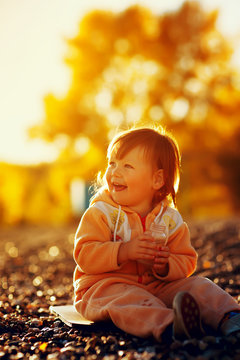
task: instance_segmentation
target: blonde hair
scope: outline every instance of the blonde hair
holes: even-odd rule
[[[159,202],[167,198],[172,201],[176,207],[176,195],[178,188],[180,177],[180,165],[181,159],[178,145],[173,136],[168,133],[161,127],[155,128],[148,128],[144,127],[142,128],[134,128],[123,132],[115,136],[108,147],[107,156],[110,158],[112,151],[116,149],[116,156],[120,159],[135,147],[139,146],[144,149],[144,154],[149,161],[151,162],[152,166],[163,170],[164,178],[164,184],[161,189],[157,192],[155,197],[153,200],[154,203]]]

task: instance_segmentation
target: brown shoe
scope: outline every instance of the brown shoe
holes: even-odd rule
[[[198,338],[202,337],[204,333],[201,324],[200,310],[198,305],[194,298],[187,292],[180,292],[176,294],[173,303],[174,316],[173,329],[173,335],[175,339]]]

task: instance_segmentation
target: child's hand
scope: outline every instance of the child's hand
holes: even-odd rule
[[[158,251],[156,256],[154,260],[154,264],[153,267],[157,273],[161,276],[165,276],[167,275],[169,270],[168,265],[168,259],[170,255],[169,248],[168,246],[161,246]]]
[[[118,263],[120,264],[126,261],[131,260],[144,260],[151,261],[153,262],[155,257],[157,256],[157,246],[155,242],[153,237],[149,233],[145,233],[140,235],[126,243],[122,243],[119,249],[118,259]]]

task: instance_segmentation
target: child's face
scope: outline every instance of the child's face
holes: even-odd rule
[[[138,213],[142,216],[145,216],[148,212],[152,210],[152,203],[153,197],[157,189],[159,189],[162,185],[162,175],[159,170],[153,171],[153,165],[147,160],[141,147],[138,146],[131,150],[121,159],[117,158],[116,153],[113,148],[106,174],[106,178],[111,197],[117,203],[122,206],[127,206]]]

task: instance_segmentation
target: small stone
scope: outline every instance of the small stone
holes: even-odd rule
[[[237,338],[233,335],[229,336],[225,338],[226,342],[227,342],[233,345],[237,343],[238,342]]]
[[[108,336],[106,340],[107,343],[110,344],[116,344],[117,342],[117,341],[116,337],[112,336]]]
[[[71,346],[66,346],[68,347],[65,347],[60,350],[62,354],[63,353],[68,353],[75,352],[76,351],[75,347]]]
[[[61,322],[63,321],[58,320],[56,321],[54,321],[53,326],[55,328],[61,328],[63,323]]]
[[[29,359],[30,360],[38,360],[39,358],[40,357],[36,354],[34,354],[30,356]]]
[[[176,350],[179,349],[183,345],[181,341],[177,340],[176,340],[170,345],[170,349],[172,350]]]
[[[57,352],[50,354],[47,355],[47,360],[55,360],[59,359],[59,353]]]
[[[207,343],[210,344],[216,344],[216,337],[212,336],[209,335],[209,336],[202,337],[204,338],[202,340]]]
[[[201,340],[198,342],[198,346],[201,351],[204,351],[208,346],[208,344],[204,341]]]
[[[185,347],[190,345],[196,347],[198,344],[198,340],[194,338],[195,339],[190,339],[186,340],[183,342],[183,346]]]
[[[31,327],[33,327],[33,328],[42,326],[43,324],[42,320],[40,320],[35,318],[33,319],[32,319],[31,323]]]
[[[15,346],[10,346],[8,350],[8,352],[11,354],[15,354],[13,355],[17,354],[18,350],[19,349]]]
[[[24,358],[24,354],[22,352],[18,352],[18,353],[14,355],[10,355],[9,358],[10,360],[14,360],[23,359]]]

